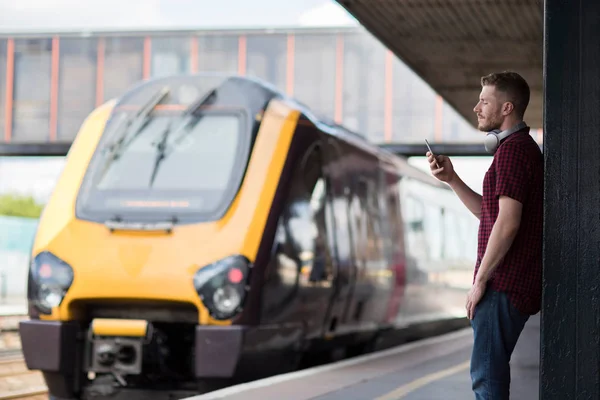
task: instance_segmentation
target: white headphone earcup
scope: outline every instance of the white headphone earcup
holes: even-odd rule
[[[506,138],[512,134],[528,126],[522,121],[521,122],[509,129],[504,131],[497,129],[493,130],[488,133],[484,139],[484,145],[487,152],[493,154],[495,153],[500,143],[500,141]]]
[[[493,154],[497,148],[499,141],[496,133],[494,132],[490,132],[485,136],[484,141],[484,145],[487,152]]]

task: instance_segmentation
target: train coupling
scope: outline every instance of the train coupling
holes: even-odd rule
[[[123,375],[137,375],[141,373],[142,367],[142,351],[143,345],[149,343],[152,337],[152,325],[144,320],[108,319],[94,319],[89,327],[86,344],[86,372],[94,374],[99,373],[108,373],[113,375],[122,386],[126,385]]]

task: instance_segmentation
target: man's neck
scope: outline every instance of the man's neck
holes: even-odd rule
[[[512,119],[514,120],[505,120],[502,124],[500,128],[501,131],[505,131],[512,128],[523,121],[524,120],[518,119],[520,120],[516,120]]]

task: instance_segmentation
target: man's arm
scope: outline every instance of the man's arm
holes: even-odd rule
[[[460,199],[473,215],[479,219],[481,215],[481,210],[482,196],[473,191],[458,175],[459,174],[454,173],[453,177],[448,183],[450,186]]]
[[[522,212],[522,204],[518,201],[507,196],[501,196],[499,200],[499,213],[490,235],[487,247],[475,280],[475,285],[485,285],[493,273],[497,266],[509,250],[519,229]]]
[[[508,196],[501,195],[499,201],[499,214],[495,222],[490,235],[485,253],[478,271],[473,285],[467,296],[467,316],[470,320],[474,318],[475,308],[486,290],[486,284],[492,275],[495,269],[506,254],[510,248],[519,229],[522,211],[522,203]]]

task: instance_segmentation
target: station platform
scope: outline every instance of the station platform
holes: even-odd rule
[[[436,400],[473,399],[469,370],[473,333],[469,327],[454,332],[331,364],[234,386],[186,399],[193,400],[225,399],[230,400],[305,400],[309,399],[322,400]],[[511,363],[511,399],[520,400],[538,399],[539,388],[539,316],[533,316],[528,322],[516,348]]]
[[[28,311],[27,302],[21,302],[13,301],[8,303],[0,304],[0,317],[9,316],[22,316],[27,315]]]

